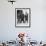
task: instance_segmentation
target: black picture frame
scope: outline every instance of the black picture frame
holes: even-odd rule
[[[27,28],[31,27],[31,9],[29,8],[15,8],[15,27],[20,28]],[[19,19],[17,21],[18,16],[17,18],[19,12],[17,12],[22,10],[24,12],[28,12],[28,23],[27,24],[23,24],[23,26],[20,22],[19,24],[21,25],[17,25],[17,23]]]

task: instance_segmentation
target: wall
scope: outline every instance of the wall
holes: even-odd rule
[[[17,0],[17,2],[12,5],[11,3],[6,0],[0,0],[0,41],[5,40],[5,41],[8,40],[12,40],[10,39],[14,40],[15,40],[15,39],[17,36],[18,32],[23,32],[21,31],[26,32],[31,34],[31,38],[34,40],[41,41],[39,40],[44,40],[42,41],[46,40],[46,35],[45,37],[46,33],[46,20],[45,22],[46,18],[46,12],[45,14],[46,10],[45,6],[46,8],[45,4],[46,6],[45,2],[46,2],[45,0]],[[29,28],[15,28],[15,8],[31,8],[31,27]]]

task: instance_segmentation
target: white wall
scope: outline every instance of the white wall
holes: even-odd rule
[[[45,6],[46,7],[45,5],[46,1],[44,0],[17,0],[17,2],[12,5],[11,3],[6,0],[0,0],[0,40],[12,40],[10,39],[14,40],[17,36],[18,32],[24,32],[22,31],[26,32],[29,32],[31,34],[31,38],[34,40],[40,41],[41,40],[46,40],[46,35],[45,37],[46,33],[46,12],[45,14],[46,10]],[[31,8],[31,27],[29,28],[16,28],[15,25],[15,8]],[[17,34],[16,35],[16,33],[17,33]]]

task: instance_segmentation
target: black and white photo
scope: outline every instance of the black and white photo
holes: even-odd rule
[[[15,26],[18,27],[30,27],[30,15],[31,17],[30,12],[30,8],[16,8],[15,11],[15,24],[16,22]]]

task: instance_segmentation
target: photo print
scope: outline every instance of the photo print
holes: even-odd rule
[[[16,8],[15,11],[15,26],[18,27],[30,27],[30,20],[31,22],[30,18],[31,14],[30,13],[30,8]]]

